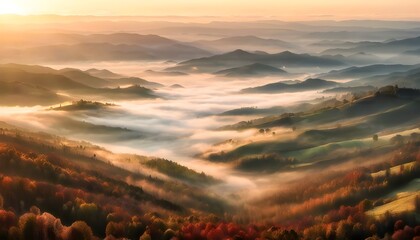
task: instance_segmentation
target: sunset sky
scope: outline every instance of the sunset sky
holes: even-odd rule
[[[118,1],[110,0],[75,0],[71,1],[65,0],[0,0],[0,14],[49,14],[72,15],[126,15],[149,16],[166,16],[170,15],[185,16],[248,16],[271,17],[294,20],[295,19],[342,19],[349,18],[380,19],[420,19],[420,1],[416,0],[356,0],[348,1],[326,0],[261,0],[257,1],[253,0],[233,0],[229,1],[223,0],[200,1],[194,0],[122,0]]]

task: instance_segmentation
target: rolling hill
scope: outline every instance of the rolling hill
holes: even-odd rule
[[[228,77],[245,77],[243,78],[251,77],[255,77],[276,76],[285,76],[289,73],[281,69],[267,65],[258,63],[254,63],[254,64],[244,66],[236,68],[232,68],[219,71],[213,74]]]
[[[121,75],[110,71],[106,69],[98,69],[92,68],[87,70],[83,72],[85,72],[90,75],[95,77],[107,79],[116,79],[126,77],[123,75]]]
[[[375,91],[378,89],[372,86],[356,86],[354,87],[338,87],[327,89],[322,92],[327,93],[361,93],[366,92]]]
[[[1,67],[0,70],[0,81],[5,82],[11,82],[18,81],[24,83],[42,87],[48,89],[56,91],[59,90],[67,90],[86,89],[91,88],[79,82],[74,81],[71,79],[62,75],[55,74],[49,73],[32,73],[14,68]]]
[[[38,73],[60,75],[64,76],[74,81],[93,88],[120,87],[118,86],[137,85],[155,88],[161,87],[164,85],[154,82],[148,81],[144,79],[136,77],[128,77],[117,74],[105,69],[99,70],[95,69],[91,69],[84,71],[78,69],[72,68],[66,68],[58,70],[52,68],[36,65],[10,64],[4,64],[0,66],[5,68],[21,70],[30,73]]]
[[[0,104],[3,106],[24,106],[47,105],[51,105],[60,103],[69,100],[69,97],[61,96],[52,91],[38,86],[34,86],[30,84],[16,81],[14,82],[6,82],[0,81]]]
[[[391,112],[391,110],[395,110],[411,103],[410,108],[414,106],[418,101],[420,97],[420,91],[415,89],[403,88],[396,88],[392,86],[388,86],[379,89],[376,93],[362,97],[351,102],[345,101],[338,105],[330,106],[313,111],[297,113],[287,113],[277,116],[273,116],[257,119],[247,122],[242,122],[228,126],[222,129],[236,129],[257,128],[261,128],[286,126],[290,126],[294,125],[299,126],[299,124],[315,126],[341,120],[349,120],[353,118],[369,115],[381,114],[383,112]]]
[[[351,159],[364,151],[368,154],[372,151],[371,144],[378,140],[371,137],[380,134],[385,135],[394,132],[417,128],[420,114],[417,108],[420,98],[420,90],[387,86],[380,89],[374,94],[358,98],[352,102],[344,101],[339,105],[304,112],[286,113],[242,122],[221,128],[226,130],[260,129],[260,134],[268,134],[263,140],[247,141],[238,145],[228,151],[221,151],[215,148],[215,152],[207,152],[203,156],[214,162],[234,163],[237,169],[243,171],[252,171],[252,165],[258,165],[259,172],[273,171],[269,163],[270,159],[274,159],[277,171],[282,171],[285,166],[308,168],[316,167],[312,164],[323,166],[332,166],[345,159]],[[281,137],[271,136],[271,132],[289,127],[294,132]],[[383,143],[385,147],[382,151],[390,151],[388,144]],[[358,152],[354,152],[355,148]]]
[[[74,141],[45,133],[31,132],[25,129],[18,129],[11,125],[0,123],[2,127],[0,133],[0,194],[1,204],[0,217],[4,214],[3,206],[12,211],[21,214],[29,208],[49,212],[48,220],[54,215],[60,218],[56,224],[71,224],[77,221],[83,221],[93,228],[89,235],[106,236],[105,229],[108,222],[114,219],[131,222],[131,217],[153,213],[162,217],[170,215],[179,217],[186,216],[193,211],[220,213],[230,207],[215,195],[211,196],[207,194],[194,184],[194,181],[202,181],[204,185],[217,183],[217,180],[203,173],[199,173],[169,160],[159,159],[131,154],[119,154],[113,153],[101,147],[85,142]],[[138,230],[129,232],[130,238],[139,238],[147,228],[144,226],[137,226]],[[189,197],[181,199],[170,199],[178,191],[188,192]],[[18,196],[25,205],[24,209],[19,210],[17,201],[13,201]],[[134,165],[137,170],[121,167],[122,163]],[[6,186],[16,186],[19,182],[21,187],[10,189]],[[168,176],[167,168],[172,169]],[[76,209],[70,215],[71,208]],[[1,231],[2,237],[5,232]]]
[[[205,49],[210,49],[214,51],[223,52],[232,51],[239,48],[248,51],[254,51],[258,50],[271,52],[275,51],[276,52],[283,50],[296,50],[298,47],[295,45],[281,40],[275,39],[270,39],[262,38],[254,36],[235,36],[231,37],[228,37],[215,40],[201,40],[192,42],[191,44],[198,47]]]
[[[407,71],[415,68],[419,66],[415,65],[409,65],[395,64],[391,65],[381,64],[371,65],[360,67],[351,67],[339,70],[333,70],[327,73],[317,75],[317,77],[327,79],[355,79],[368,77],[376,75],[381,75],[390,73],[394,72]]]
[[[58,92],[71,93],[72,97],[78,98],[87,96],[105,99],[109,98],[112,99],[131,99],[154,98],[156,97],[152,90],[136,85],[124,88],[94,88],[75,81],[65,76],[48,73],[32,73],[17,69],[1,67],[0,70],[0,82],[10,83],[18,81],[25,84],[49,90],[55,93]],[[35,105],[28,101],[27,104]]]
[[[207,56],[212,55],[208,51],[173,40],[156,35],[145,35],[126,33],[115,33],[111,34],[92,34],[88,35],[72,34],[52,35],[51,38],[58,38],[55,45],[27,46],[23,46],[15,45],[13,50],[2,49],[1,53],[3,58],[11,61],[54,62],[93,61],[112,61],[135,60],[169,60],[167,59],[181,60]]]
[[[189,74],[177,71],[160,71],[150,70],[146,70],[144,73],[145,75],[156,76],[174,77],[185,76],[186,76]]]
[[[58,70],[51,68],[38,65],[11,64],[4,64],[0,66],[3,68],[14,69],[17,71],[23,71],[28,73],[43,74],[49,74],[66,77],[71,80],[78,83],[91,87],[105,87],[111,85],[111,83],[104,79],[93,76],[85,72],[78,69],[72,68],[66,68]]]
[[[406,71],[400,71],[382,75],[377,75],[356,80],[352,81],[347,84],[351,85],[371,85],[375,86],[392,85],[397,85],[403,87],[420,88],[420,69],[419,67]]]
[[[112,85],[112,83],[111,82],[104,79],[93,76],[85,72],[78,69],[69,68],[65,68],[58,71],[57,73],[61,75],[65,76],[75,81],[88,86],[90,87],[99,88],[107,87]]]
[[[194,72],[214,72],[229,68],[233,68],[255,63],[266,64],[275,67],[298,68],[303,68],[307,67],[311,68],[324,67],[335,67],[344,65],[345,64],[339,61],[321,57],[312,56],[308,54],[297,54],[287,51],[275,54],[252,53],[239,49],[232,52],[214,56],[190,60],[182,62],[173,67],[167,68],[167,70],[171,71]]]
[[[273,83],[257,87],[248,88],[240,90],[243,93],[273,93],[294,92],[307,91],[335,87],[339,85],[339,83],[324,80],[320,79],[308,79],[298,83],[290,84],[282,82]]]
[[[329,49],[321,53],[323,54],[352,54],[360,52],[374,53],[383,54],[399,54],[407,51],[414,50],[418,49],[420,42],[420,37],[416,37],[412,38],[409,38],[387,42],[374,42],[367,44],[362,44],[362,45],[350,48],[345,48]]]

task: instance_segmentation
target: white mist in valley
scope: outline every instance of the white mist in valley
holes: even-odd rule
[[[55,65],[50,67],[59,68],[72,67],[84,70],[91,68],[107,69],[123,75],[140,77],[150,81],[158,82],[166,86],[154,91],[159,99],[126,101],[108,101],[118,106],[112,107],[115,112],[76,112],[52,111],[47,107],[19,108],[2,108],[2,118],[16,125],[42,131],[50,132],[73,139],[89,141],[116,152],[126,152],[169,159],[199,171],[203,171],[216,177],[223,179],[226,183],[217,187],[223,191],[235,191],[255,186],[257,179],[241,175],[233,171],[226,166],[202,160],[196,156],[211,148],[215,149],[225,147],[213,145],[231,139],[246,141],[261,140],[256,130],[236,131],[222,131],[218,129],[223,126],[253,119],[257,115],[239,116],[223,116],[219,114],[229,110],[246,107],[267,108],[277,106],[289,106],[309,101],[326,95],[317,91],[274,94],[244,94],[239,91],[246,88],[284,80],[293,80],[297,78],[259,78],[233,79],[217,78],[213,75],[207,74],[197,74],[175,77],[145,76],[144,71],[151,69],[158,71],[167,67],[169,63],[157,63],[129,62],[109,63],[101,62],[88,65]],[[88,123],[106,128],[103,132],[95,133],[85,129],[78,131],[76,127],[70,127],[75,121],[83,124]],[[278,129],[279,133],[292,131],[287,129]],[[183,86],[177,88],[171,87],[174,83]]]

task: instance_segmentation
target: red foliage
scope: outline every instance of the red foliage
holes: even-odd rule
[[[404,222],[401,220],[397,220],[399,221],[396,221],[394,225],[394,229],[395,231],[402,230],[404,227]]]
[[[8,229],[16,224],[16,217],[14,213],[10,211],[0,210],[0,228]]]

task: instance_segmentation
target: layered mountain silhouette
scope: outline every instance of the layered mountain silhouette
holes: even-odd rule
[[[113,79],[122,78],[125,76],[110,71],[106,69],[97,69],[93,68],[85,71],[87,73],[92,76],[99,77],[97,78]]]
[[[49,104],[58,102],[59,98],[54,96],[59,92],[71,94],[74,97],[82,97],[84,96],[95,97],[103,99],[131,99],[154,98],[156,97],[150,89],[135,85],[124,88],[95,88],[73,80],[66,76],[52,73],[35,73],[13,68],[0,67],[0,83],[3,83],[5,88],[9,90],[11,94],[16,91],[6,85],[18,81],[20,92],[26,89],[28,90],[28,96],[36,90],[36,94],[31,94],[41,97],[44,93],[46,98],[53,98],[55,101],[42,102],[44,101],[32,101],[32,98],[23,96],[20,100],[29,106],[44,104]],[[6,93],[0,97],[5,100]]]
[[[346,68],[339,70],[333,70],[327,73],[317,75],[317,77],[325,79],[354,79],[372,76],[375,75],[386,74],[399,71],[405,71],[419,67],[415,65],[389,64],[390,65],[384,64],[377,64],[375,65],[371,65],[360,67],[352,67]]]
[[[27,72],[19,69],[7,68],[2,67],[0,70],[0,82],[13,82],[17,80],[22,83],[29,84],[42,87],[48,89],[57,91],[58,90],[65,90],[86,89],[90,89],[90,87],[78,82],[71,79],[65,76],[56,74],[48,73],[37,73]]]
[[[164,86],[158,83],[148,81],[144,79],[135,77],[127,77],[117,74],[105,69],[101,70],[91,69],[84,71],[78,69],[72,68],[65,68],[60,70],[56,70],[52,68],[36,65],[10,64],[4,64],[0,66],[1,67],[11,69],[20,70],[31,73],[37,73],[59,75],[64,76],[78,83],[94,88],[115,87],[129,85],[138,85],[146,87],[156,88]],[[111,77],[106,79],[106,76]]]
[[[106,79],[109,85],[107,86],[117,86],[134,85],[138,85],[146,87],[155,88],[163,87],[165,85],[163,85],[159,83],[148,81],[144,79],[136,77],[129,77],[115,73],[106,69],[90,69],[85,71],[83,72],[85,72],[92,76],[104,79]]]
[[[341,54],[329,55],[321,55],[321,57],[339,61],[343,62],[349,65],[360,66],[362,66],[372,64],[379,64],[384,62],[384,60],[377,56],[373,54],[364,52],[358,52],[353,54],[345,55]]]
[[[356,86],[354,87],[337,87],[324,90],[323,92],[328,93],[354,93],[367,92],[374,91],[378,88],[376,88],[372,86]]]
[[[420,88],[420,67],[406,71],[402,72],[395,72],[388,74],[371,76],[371,77],[362,78],[358,80],[355,80],[349,83],[349,85],[371,85],[376,86],[393,85],[397,85],[401,87]]]
[[[170,76],[174,77],[179,76],[187,76],[188,74],[186,73],[174,71],[161,71],[147,70],[143,73],[146,75],[157,76]]]
[[[193,45],[204,49],[208,49],[221,52],[231,51],[239,48],[250,51],[260,50],[265,51],[269,51],[290,50],[294,50],[298,48],[295,45],[281,40],[275,39],[267,39],[250,35],[248,36],[236,36],[218,39],[216,40],[203,40],[197,41],[190,43]]]
[[[96,34],[84,36],[85,35],[64,35],[60,42],[65,42],[61,44],[37,46],[21,49],[6,50],[0,51],[4,59],[26,61],[57,62],[86,61],[113,61],[136,60],[154,60],[185,59],[201,57],[212,55],[208,51],[184,44],[177,41],[165,38],[155,35],[145,35],[121,33],[115,34]]]
[[[379,53],[384,54],[397,54],[412,50],[417,50],[420,45],[420,37],[416,37],[414,38],[410,38],[399,40],[392,41],[364,43],[358,46],[350,48],[345,48],[329,49],[323,52],[323,54],[351,54],[359,52]]]
[[[292,92],[296,92],[314,90],[335,87],[340,84],[332,81],[328,81],[321,79],[308,79],[298,83],[290,84],[282,82],[278,82],[256,87],[242,89],[241,92],[246,93],[273,93]]]
[[[420,116],[418,111],[416,111],[416,106],[420,97],[420,91],[415,89],[405,88],[399,88],[392,86],[386,86],[378,89],[375,93],[359,99],[351,103],[341,103],[341,106],[329,107],[321,111],[317,110],[313,112],[289,114],[283,114],[278,116],[256,119],[249,122],[242,122],[224,128],[227,129],[255,128],[265,128],[269,127],[297,125],[304,126],[317,126],[321,124],[329,123],[341,120],[365,116],[370,118],[360,120],[368,122],[366,127],[373,128],[385,128],[394,125],[403,124],[399,122],[399,114],[405,111],[411,113],[406,116],[401,116],[401,118],[408,122],[414,121]],[[369,132],[361,132],[366,135],[372,134]],[[414,114],[415,118],[410,119]],[[348,134],[352,134],[350,131]]]
[[[0,81],[0,104],[4,106],[25,106],[44,105],[48,105],[57,104],[65,101],[69,99],[67,97],[59,95],[52,91],[42,87],[29,84],[17,81],[6,82]]]
[[[275,76],[284,76],[289,74],[285,71],[281,69],[264,64],[259,63],[255,63],[253,64],[240,67],[227,69],[219,71],[214,74],[219,75],[226,77],[254,77]]]
[[[257,63],[269,65],[276,67],[297,68],[310,67],[314,68],[323,67],[334,67],[345,65],[343,62],[327,58],[312,56],[308,54],[298,54],[287,51],[275,54],[252,53],[239,49],[232,52],[214,56],[189,60],[177,64],[177,66],[166,69],[170,71],[195,72],[214,72],[229,68],[234,68],[249,64]]]

